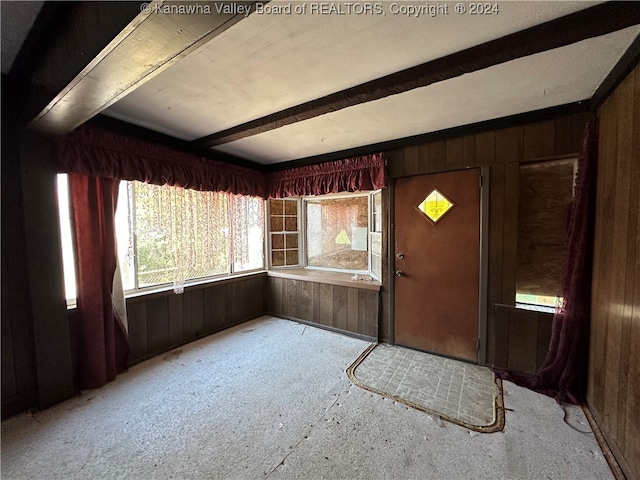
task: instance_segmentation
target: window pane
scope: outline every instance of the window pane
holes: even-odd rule
[[[285,253],[286,258],[286,262],[285,262],[287,266],[297,265],[299,263],[298,254],[298,250],[293,249],[295,250],[287,250]]]
[[[163,207],[167,202],[162,196],[162,189],[157,186],[134,182],[134,198],[136,213],[135,225],[136,245],[136,251],[139,287],[171,282],[173,277],[174,271],[173,265],[174,261],[171,250],[169,214],[162,215]]]
[[[298,244],[298,211],[299,199],[275,199],[269,200],[270,229],[271,235],[271,266],[275,267],[299,265]]]
[[[285,215],[290,216],[296,216],[297,214],[297,201],[295,200],[285,200],[284,203],[284,211]]]
[[[286,234],[286,248],[289,249],[293,248],[297,249],[298,247],[298,235],[297,233],[295,234]]]
[[[373,197],[373,224],[372,231],[377,232],[382,232],[382,195],[380,190],[372,195]]]
[[[173,282],[179,285],[186,280],[216,275],[230,272],[230,259],[229,195],[216,192],[202,192],[184,189],[178,187],[158,186],[135,182],[134,188],[135,224],[138,283],[141,287]]]
[[[372,221],[370,237],[370,252],[371,256],[370,263],[371,273],[378,278],[381,278],[382,274],[382,195],[381,191],[376,191],[372,196]]]
[[[284,214],[284,209],[283,205],[284,201],[280,200],[273,199],[271,200],[270,201],[270,214],[273,215],[280,215],[280,216]]]
[[[276,217],[272,216],[271,219],[271,231],[277,232],[282,231],[284,231],[284,219],[281,217]]]
[[[132,197],[132,187],[130,182],[125,181],[121,181],[119,185],[119,189],[115,219],[115,225],[118,257],[124,290],[131,290],[135,288],[135,269],[134,254],[133,231],[133,221],[131,205]]]
[[[297,231],[297,217],[286,217],[285,219],[285,223],[284,230],[288,232],[293,232]]]
[[[231,218],[233,226],[233,240],[232,244],[234,263],[233,267],[235,271],[242,271],[246,270],[259,269],[264,267],[264,240],[263,236],[264,224],[264,202],[261,198],[235,195],[231,196]]]
[[[243,271],[264,268],[264,202],[261,198],[182,189],[178,187],[152,185],[140,182],[121,181],[119,187],[118,201],[115,219],[115,225],[119,263],[125,290],[171,283],[179,287],[187,280],[203,278],[230,273],[233,259],[233,271]],[[58,195],[66,295],[68,302],[76,299],[75,271],[67,175],[62,173],[58,177]]]
[[[381,233],[373,232],[371,235],[371,269],[372,273],[381,278],[382,272],[382,242]]]
[[[562,297],[552,296],[533,295],[516,293],[516,303],[521,304],[538,305],[553,308],[555,308],[561,305],[563,300]]]
[[[285,252],[281,250],[282,251],[273,251],[272,254],[272,266],[284,266],[285,262],[284,254]]]
[[[272,249],[281,250],[285,248],[284,238],[285,238],[284,234],[272,234]]]
[[[361,271],[368,271],[368,196],[328,199],[310,199],[306,201],[307,241],[307,249],[308,265],[321,267]]]
[[[58,205],[59,210],[61,242],[62,248],[63,266],[65,285],[65,292],[67,301],[75,301],[77,295],[76,288],[76,282],[74,252],[72,231],[71,224],[71,211],[69,201],[69,195],[68,178],[66,174],[57,174],[57,183]]]

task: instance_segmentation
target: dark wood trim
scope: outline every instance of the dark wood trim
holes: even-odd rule
[[[479,339],[478,362],[479,365],[487,365],[487,346],[488,316],[487,311],[488,305],[489,273],[489,235],[490,229],[489,216],[491,185],[490,179],[491,175],[490,166],[481,166],[480,171],[480,244],[479,289],[478,341]]]
[[[610,468],[615,480],[625,480],[627,477],[623,471],[621,464],[618,461],[603,432],[600,428],[597,420],[592,412],[588,403],[580,405],[594,434],[594,436]],[[630,470],[627,466],[626,470],[629,475],[629,478],[633,478]],[[620,455],[618,451],[619,458],[625,458]]]
[[[640,35],[638,35],[627,50],[614,67],[599,87],[591,98],[590,105],[592,110],[596,111],[629,74],[640,62]]]
[[[37,405],[37,395],[35,391],[26,392],[10,398],[10,399],[2,402],[2,421],[10,417],[18,414],[28,409]]]
[[[352,157],[377,153],[430,142],[441,141],[503,128],[507,128],[524,124],[553,119],[560,116],[586,112],[590,110],[587,100],[573,103],[475,123],[452,128],[336,152],[279,163],[267,165],[261,164],[232,155],[205,148],[194,146],[192,142],[186,141],[117,119],[100,114],[88,122],[92,124],[115,132],[168,146],[177,150],[211,159],[252,169],[265,173],[278,171]],[[524,160],[536,162],[576,157],[574,153],[547,158]]]
[[[164,145],[183,152],[211,159],[212,160],[223,162],[260,171],[265,171],[265,166],[261,164],[232,155],[214,151],[210,149],[196,147],[190,142],[117,119],[102,114],[98,114],[87,123],[89,123],[114,132],[138,138],[147,141]]]
[[[387,261],[388,268],[383,273],[386,277],[387,290],[382,293],[383,299],[386,295],[387,309],[387,316],[382,320],[386,322],[388,330],[388,338],[384,340],[393,345],[395,344],[395,273],[396,266],[395,261],[395,187],[396,179],[392,178],[389,182],[388,189],[388,195],[386,223],[383,228],[387,233]]]
[[[271,172],[285,170],[291,168],[310,165],[352,157],[399,149],[401,148],[466,136],[531,123],[554,119],[561,116],[590,111],[588,100],[514,115],[475,123],[433,132],[403,138],[335,152],[264,166],[266,172]]]
[[[318,323],[286,315],[280,314],[274,314],[270,316],[272,316],[295,322],[306,326],[310,326],[316,328],[362,340],[369,342],[378,343],[378,339],[376,337],[364,334],[349,331],[338,328],[331,326]]]
[[[613,32],[640,23],[640,5],[635,2],[608,2],[523,30],[411,68],[407,69],[337,92],[195,140],[194,144],[207,147],[221,145],[347,108],[426,86],[503,63]]]
[[[530,158],[526,158],[520,161],[520,165],[524,165],[540,163],[544,163],[561,161],[566,160],[576,160],[579,154],[580,153],[576,152],[575,153],[571,153],[559,155],[555,155],[546,157]]]

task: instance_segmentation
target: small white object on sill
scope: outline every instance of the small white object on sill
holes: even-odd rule
[[[352,277],[352,279],[356,280],[371,281],[373,280],[371,276],[367,275],[362,275],[355,273]]]

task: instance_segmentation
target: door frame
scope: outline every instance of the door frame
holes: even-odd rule
[[[480,191],[480,239],[479,292],[478,335],[479,347],[477,361],[478,365],[485,365],[487,354],[488,280],[489,248],[489,230],[490,166],[470,167],[480,169],[481,186]],[[395,200],[396,178],[389,183],[388,212],[388,239],[387,260],[388,270],[386,274],[388,280],[389,296],[388,312],[389,318],[389,344],[395,345],[395,273],[396,268],[395,261]],[[419,175],[425,175],[454,172],[459,170],[449,170],[451,171],[423,173]]]

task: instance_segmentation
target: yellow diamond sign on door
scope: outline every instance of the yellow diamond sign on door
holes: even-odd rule
[[[455,205],[440,192],[435,188],[417,207],[419,211],[427,216],[433,223],[437,223],[449,210],[455,206]]]

